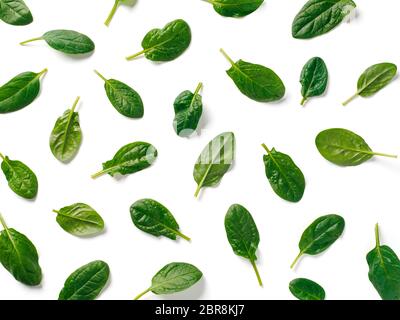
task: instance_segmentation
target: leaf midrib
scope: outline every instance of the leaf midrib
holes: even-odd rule
[[[34,78],[27,83],[26,84],[26,85],[21,88],[11,96],[9,96],[2,100],[0,100],[0,103],[2,103],[7,100],[10,99],[19,94],[28,87],[35,81],[36,81],[39,76],[40,78],[40,73],[37,73]],[[0,89],[4,87],[4,85],[0,88]],[[11,80],[13,80],[16,78],[14,77],[15,78]]]
[[[379,74],[368,82],[365,86],[357,91],[357,95],[358,94],[364,93],[362,92],[364,91],[370,86],[380,77],[381,77],[387,73],[390,73],[390,70],[386,69],[388,70],[386,70]]]
[[[84,284],[85,285],[80,286],[72,295],[68,297],[68,300],[70,300],[76,296],[78,296],[78,298],[80,294],[79,292],[84,289],[84,288],[88,283],[92,281],[92,279],[96,277],[99,273],[103,272],[105,266],[104,266],[99,270],[87,280]],[[91,291],[93,291],[98,289],[99,288],[95,288],[95,289]]]

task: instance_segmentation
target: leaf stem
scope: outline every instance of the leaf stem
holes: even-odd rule
[[[234,62],[224,50],[224,49],[221,48],[220,51],[223,55],[230,63],[233,67],[235,64]]]
[[[106,20],[104,24],[108,27],[116,12],[118,8],[120,1],[121,0],[115,0],[115,2]]]
[[[59,214],[59,211],[54,209],[51,211],[57,214]]]
[[[257,277],[258,282],[261,287],[263,287],[262,279],[261,278],[258,270],[254,260],[250,260],[250,261],[255,272]]]
[[[150,289],[152,288],[148,288],[148,289],[144,291],[135,297],[134,300],[138,300],[143,296],[152,290]]]
[[[74,102],[72,107],[71,112],[72,114],[74,112],[78,103],[80,99],[80,96],[78,96]]]
[[[92,179],[95,179],[112,171],[114,169],[113,167],[111,168],[105,169],[98,172],[92,175],[91,176]]]
[[[267,146],[263,143],[261,146],[266,150],[269,155],[271,152]]]
[[[35,37],[37,38],[33,38],[19,43],[21,44],[19,45],[24,45],[31,42],[36,41],[43,40],[43,37]]]
[[[141,51],[134,54],[125,58],[129,61],[132,60],[141,55],[149,51],[151,49],[145,49]]]
[[[100,77],[100,78],[106,82],[108,81],[101,73],[96,70],[93,71]]]
[[[196,88],[194,94],[194,96],[198,95],[198,94],[202,88],[203,87],[203,83],[201,81]]]
[[[190,240],[192,239],[187,236],[183,234],[179,231],[178,230],[174,230],[175,233],[179,236],[185,240],[189,242],[192,241]]]
[[[375,227],[375,231],[376,247],[379,248],[380,246],[380,240],[379,231],[379,227],[378,223],[376,223]]]
[[[295,259],[291,265],[290,267],[292,270],[300,258],[303,254],[303,253],[301,250],[300,252]]]
[[[306,104],[306,103],[308,99],[305,97],[303,97],[300,103],[302,107],[303,106]]]
[[[3,154],[1,152],[0,154],[0,158],[3,160],[5,160],[5,158]]]
[[[359,94],[358,93],[358,92],[342,103],[343,106],[345,106],[355,99],[356,98],[357,98]]]
[[[8,227],[1,213],[0,214],[0,222],[4,229],[7,230],[8,230]]]
[[[398,158],[398,156],[396,155],[387,154],[383,153],[376,152],[372,152],[371,154],[376,156],[380,156],[392,158]]]
[[[199,183],[198,185],[195,192],[194,196],[197,198],[199,194],[202,187],[201,183],[200,185]]]
[[[46,68],[44,69],[38,73],[37,77],[40,77],[48,72],[48,69]]]

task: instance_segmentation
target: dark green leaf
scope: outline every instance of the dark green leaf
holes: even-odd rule
[[[111,22],[119,6],[119,5],[123,5],[132,6],[136,3],[136,0],[115,0],[114,4],[105,22],[105,25],[108,26]]]
[[[98,260],[89,263],[79,268],[70,275],[65,282],[64,286],[59,295],[58,300],[93,300],[97,298],[107,283],[108,281],[110,272],[108,264],[102,261]]]
[[[0,19],[7,23],[12,25],[19,26],[27,25],[32,23],[33,19],[32,15],[29,9],[23,0],[0,0]]]
[[[175,240],[179,236],[188,241],[191,239],[179,232],[179,226],[175,219],[169,210],[161,204],[154,200],[150,199],[143,199],[135,202],[130,208],[131,218],[136,227],[145,232],[158,237],[163,236]]]
[[[309,39],[329,32],[342,22],[345,17],[357,6],[352,0],[309,0],[295,17],[292,26],[292,37],[299,39]]]
[[[103,76],[97,71],[95,71],[97,75],[105,81],[105,90],[109,100],[116,110],[121,114],[127,117],[132,118],[142,118],[144,114],[144,108],[142,100],[139,94],[135,90],[123,83],[117,80],[113,79],[107,79]]]
[[[239,90],[245,95],[251,99],[260,102],[269,102],[281,100],[285,93],[285,87],[282,81],[276,73],[270,69],[258,64],[254,64],[240,60],[235,63],[221,48],[221,51],[226,58],[231,64],[231,68],[226,72],[234,82]]]
[[[200,82],[194,93],[187,90],[181,93],[176,99],[174,103],[175,119],[174,117],[173,126],[175,131],[179,136],[184,137],[188,137],[196,130],[203,111],[202,98],[199,92],[203,86]]]
[[[298,278],[291,281],[289,285],[289,289],[294,296],[300,300],[325,300],[325,291],[320,285],[315,282],[308,279],[302,278]]]
[[[265,0],[205,0],[213,5],[215,11],[221,15],[227,17],[243,17],[248,15],[252,13],[258,9]]]
[[[39,93],[40,89],[40,77],[48,71],[45,69],[39,73],[29,72],[25,72],[18,75],[5,84],[0,88],[0,113],[7,113],[17,111],[27,106],[33,102]]]
[[[358,80],[357,87],[357,92],[351,97],[343,103],[344,107],[346,105],[359,96],[365,97],[369,97],[373,95],[389,84],[393,80],[397,73],[397,65],[390,63],[381,63],[372,66],[365,70]]]
[[[308,98],[322,95],[326,90],[328,82],[328,71],[325,63],[322,59],[318,57],[314,57],[308,61],[302,70],[300,78],[300,82],[302,86],[302,90],[301,91],[303,98],[300,105],[304,105]]]
[[[93,208],[86,204],[82,203],[78,203],[68,206],[64,207],[59,210],[53,210],[57,215],[56,221],[65,231],[73,235],[78,236],[89,236],[96,235],[100,233],[104,230],[104,222],[102,218]]]
[[[24,235],[12,228],[8,228],[2,216],[0,214],[0,220],[4,229],[0,234],[0,261],[5,268],[13,275],[16,280],[30,286],[35,286],[40,284],[42,279],[42,274],[40,266],[38,262],[38,254],[36,249],[32,242]]]
[[[27,166],[23,163],[19,161],[11,160],[6,156],[0,155],[3,160],[1,164],[1,168],[8,182],[10,189],[20,196],[27,199],[31,199],[35,198],[38,192],[38,181],[36,176],[32,170]]]
[[[363,138],[362,138],[355,133],[345,129],[336,128],[332,129],[328,129],[321,132],[317,135],[315,142],[318,150],[323,157],[333,163],[342,166],[356,166],[361,164],[375,156],[382,156],[396,158],[398,156],[374,152],[370,148]]]
[[[127,60],[131,60],[143,54],[144,54],[147,59],[154,61],[170,61],[177,58],[189,47],[191,40],[191,31],[189,26],[182,18],[169,23],[162,29],[153,29],[147,33],[142,42],[143,50],[126,58]]]
[[[303,232],[299,245],[300,252],[291,266],[292,269],[302,254],[316,255],[321,253],[327,249],[342,235],[345,225],[345,221],[341,216],[332,214],[330,215],[323,216],[317,219]]]
[[[303,174],[290,157],[283,153],[276,151],[275,149],[269,150],[267,146],[264,144],[262,145],[268,154],[263,156],[266,175],[274,192],[279,196],[287,201],[296,202],[300,201],[304,193],[305,187],[305,179]]]
[[[66,110],[62,116],[58,118],[52,131],[50,137],[50,148],[54,156],[60,161],[66,163],[72,160],[76,155],[80,147],[82,139],[82,134],[79,121],[79,113],[74,111],[80,99],[78,96],[71,109]]]
[[[107,174],[113,176],[117,174],[124,175],[135,173],[150,167],[155,160],[157,156],[157,151],[154,146],[148,143],[144,142],[135,142],[126,145],[119,149],[115,155],[112,160],[103,163],[103,170],[93,175],[92,174],[92,178],[96,178],[102,175]]]
[[[211,187],[216,185],[220,182],[222,178],[230,168],[234,161],[235,145],[235,135],[231,132],[226,132],[217,136],[207,144],[198,158],[194,167],[193,176],[198,185],[195,194],[196,198],[203,187]]]
[[[378,223],[375,229],[376,247],[367,254],[367,262],[369,266],[369,274],[368,272],[369,279],[383,300],[400,300],[400,261],[397,255],[390,247],[380,244]]]
[[[157,295],[170,294],[180,292],[185,290],[189,288],[199,281],[203,276],[201,271],[197,268],[191,264],[185,263],[174,262],[166,265],[153,277],[151,287],[146,290],[134,299],[137,300],[150,291]]]
[[[234,204],[229,209],[225,217],[225,228],[228,240],[235,254],[250,260],[256,274],[260,286],[262,286],[262,281],[255,263],[257,259],[256,253],[260,240],[258,229],[249,211],[239,204]]]

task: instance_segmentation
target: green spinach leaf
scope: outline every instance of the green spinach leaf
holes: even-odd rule
[[[291,281],[289,285],[289,289],[294,296],[300,300],[325,300],[325,292],[323,288],[317,283],[311,280],[303,278],[298,278]]]
[[[201,271],[196,267],[192,265],[187,263],[173,262],[163,267],[152,279],[152,284],[148,289],[136,296],[134,300],[137,300],[150,291],[157,295],[171,294],[183,291],[189,288],[195,284],[201,279],[203,275]]]
[[[89,263],[79,268],[70,275],[65,282],[64,286],[59,295],[58,300],[93,300],[97,298],[107,283],[109,278],[110,271],[107,263],[103,261],[98,260]]]
[[[153,29],[147,33],[142,42],[143,50],[126,58],[128,61],[144,54],[146,58],[152,61],[159,61],[164,62],[173,60],[177,58],[189,47],[191,40],[191,31],[189,26],[182,18],[169,23],[162,29]]]
[[[208,2],[213,5],[215,11],[219,14],[226,17],[243,17],[248,15],[252,13],[258,9],[262,4],[265,0],[204,0]]]
[[[328,82],[328,70],[324,61],[324,60],[318,57],[314,57],[308,61],[302,70],[300,78],[300,82],[302,86],[301,93],[303,97],[301,104],[303,106],[310,97],[320,96],[325,93]]]
[[[321,253],[327,249],[342,235],[345,225],[345,221],[341,216],[332,214],[323,216],[317,219],[303,232],[299,245],[300,252],[290,267],[293,268],[297,262],[303,254],[316,255]]]
[[[197,188],[194,196],[197,197],[203,187],[211,187],[217,185],[233,164],[235,152],[235,135],[231,132],[226,132],[217,136],[207,144],[201,153],[196,162],[193,173],[194,179],[197,183]]]
[[[299,202],[303,196],[305,188],[305,180],[304,175],[289,156],[274,149],[270,150],[264,143],[262,147],[267,151],[267,155],[262,156],[264,162],[266,175],[274,192],[283,199],[292,202]]]
[[[225,218],[225,228],[228,240],[235,254],[250,260],[252,266],[256,274],[259,285],[263,286],[261,278],[255,262],[257,259],[256,253],[260,240],[259,232],[253,218],[248,210],[239,204],[234,204],[229,208]]]
[[[292,26],[292,37],[299,39],[309,39],[326,33],[330,31],[340,24],[343,20],[357,5],[351,0],[309,0],[295,17]]]
[[[337,128],[332,129],[328,129],[321,132],[317,135],[315,143],[318,150],[325,159],[339,166],[356,166],[361,164],[375,156],[382,156],[394,158],[398,156],[375,152],[374,153],[362,137],[349,130]]]
[[[11,25],[20,26],[28,25],[33,22],[33,18],[31,13],[29,9],[23,0],[0,0],[0,19],[7,23]]]
[[[107,26],[110,24],[119,6],[119,5],[123,5],[132,6],[137,2],[134,0],[115,0],[114,4],[104,24]]]

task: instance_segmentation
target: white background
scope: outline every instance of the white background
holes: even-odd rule
[[[308,41],[292,39],[291,24],[294,16],[304,4],[305,0],[267,0],[258,11],[243,19],[222,18],[207,3],[199,0],[139,0],[133,8],[120,7],[110,27],[106,28],[103,23],[114,1],[106,0],[26,1],[34,15],[34,23],[25,27],[15,27],[0,23],[1,45],[0,83],[4,83],[20,72],[50,69],[43,81],[41,94],[34,103],[19,112],[0,115],[0,152],[29,165],[39,177],[39,193],[35,202],[21,199],[11,191],[2,175],[0,181],[0,210],[10,226],[27,235],[37,247],[44,276],[42,286],[30,288],[19,283],[4,269],[0,268],[0,299],[56,299],[68,275],[82,265],[99,258],[109,263],[112,275],[110,284],[98,299],[131,299],[149,286],[152,276],[167,263],[174,261],[191,262],[205,273],[202,283],[183,293],[163,298],[236,299],[292,299],[287,284],[296,277],[308,277],[325,287],[328,299],[379,299],[378,295],[369,281],[365,256],[374,245],[374,223],[380,222],[382,241],[400,253],[399,161],[385,158],[374,159],[358,167],[341,168],[327,162],[319,154],[313,142],[317,133],[331,127],[347,128],[363,136],[376,152],[400,153],[399,101],[400,93],[398,79],[370,99],[359,98],[345,108],[340,103],[354,93],[359,75],[370,65],[386,61],[400,64],[400,43],[398,39],[400,3],[396,0],[359,0],[356,17],[328,34]],[[221,46],[234,58],[270,66],[283,80],[288,91],[284,100],[273,104],[257,103],[242,95],[224,71],[230,66],[218,51]],[[217,188],[204,189],[198,201],[193,196],[196,186],[192,176],[193,165],[204,146],[215,136],[223,131],[233,131],[237,139],[236,163]],[[149,29],[162,26],[177,18],[183,18],[191,25],[193,36],[191,47],[178,60],[156,65],[143,58],[128,62],[123,57],[139,51],[142,38]],[[228,206],[239,202],[251,212],[259,228],[261,239],[258,264],[265,286],[259,287],[249,262],[234,255],[227,241],[223,222]],[[273,193],[264,174],[262,142],[292,156],[305,175],[307,184],[303,199],[297,204],[288,203]],[[131,221],[129,207],[134,201],[146,197],[157,200],[169,208],[179,222],[182,232],[192,237],[192,243],[152,237],[135,228]],[[118,181],[108,176],[93,180],[89,176],[100,169],[102,162],[110,159],[120,147],[134,141],[148,141],[158,148],[159,158],[151,168]],[[323,254],[316,257],[305,256],[294,271],[288,267],[298,252],[298,241],[303,231],[315,218],[328,213],[342,214],[346,221],[344,236]],[[47,141],[55,121],[70,105],[79,94],[82,98],[79,108],[84,139],[77,157],[68,165],[61,164],[52,155]],[[90,239],[77,238],[63,231],[56,222],[53,210],[76,202],[84,202],[94,207],[104,218],[107,229],[104,234]],[[203,82],[204,112],[200,135],[187,140],[177,137],[172,127],[174,98],[184,89],[194,90],[199,81]],[[96,53],[87,59],[68,58],[39,42],[23,47],[18,42],[58,28],[77,30],[90,36],[96,43]],[[94,67],[109,78],[116,78],[129,84],[141,94],[145,105],[145,117],[139,120],[128,119],[117,113],[108,101],[101,81],[93,72]],[[331,74],[327,96],[310,100],[305,108],[300,107],[299,74],[306,61],[313,56],[321,56],[325,61]],[[156,299],[156,295],[148,294],[147,299]]]

